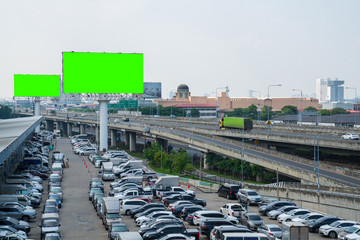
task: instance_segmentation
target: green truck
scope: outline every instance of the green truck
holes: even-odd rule
[[[252,130],[253,126],[253,120],[249,118],[244,118],[228,117],[224,117],[220,120],[219,127],[221,129],[228,128],[239,129],[243,129],[247,131],[248,131]]]

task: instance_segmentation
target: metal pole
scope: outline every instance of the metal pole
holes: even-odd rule
[[[280,200],[279,195],[279,180],[278,167],[277,169],[277,173],[276,171],[277,177],[277,199]]]
[[[243,181],[243,166],[244,150],[244,129],[242,129],[242,151],[241,166],[241,172],[242,178],[241,176],[242,180],[242,184],[241,188],[242,187],[244,186]]]
[[[270,97],[269,93],[270,85],[268,85],[268,100],[267,115],[267,119],[269,122],[269,105]],[[270,124],[268,124],[268,132],[270,132]]]
[[[318,185],[318,192],[320,192],[320,187],[319,172],[319,160],[320,156],[319,145],[319,135],[317,138],[317,147],[318,153],[317,151],[318,159],[318,167],[317,171]]]

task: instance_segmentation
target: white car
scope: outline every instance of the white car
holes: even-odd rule
[[[97,149],[92,147],[86,147],[79,150],[79,155],[83,155],[82,156],[91,154],[95,154],[97,153]]]
[[[354,225],[359,224],[359,223],[352,221],[342,220],[338,220],[340,221],[336,221],[329,225],[324,225],[319,228],[319,234],[323,236],[326,236],[332,238],[337,238],[338,234],[346,230]]]
[[[116,197],[122,200],[123,199],[127,198],[131,196],[138,196],[139,194],[138,190],[132,189],[128,189],[130,190],[125,190],[125,191],[120,193],[116,193],[115,192],[114,197]]]
[[[279,222],[283,222],[290,221],[293,219],[291,218],[296,218],[296,217],[304,215],[309,213],[312,212],[306,209],[295,209],[287,213],[280,214],[277,219],[278,221]]]
[[[120,202],[120,213],[123,214],[130,215],[130,210],[136,208],[138,208],[146,204],[146,202],[142,200],[136,199],[125,199]]]
[[[342,135],[342,139],[353,140],[359,140],[359,138],[358,134],[354,133],[348,133],[344,135]]]
[[[242,212],[247,212],[247,211],[241,204],[237,203],[228,203],[220,207],[220,212],[228,216],[239,217]]]
[[[360,235],[358,233],[354,233],[354,234],[347,235],[345,238],[345,240],[360,240]]]
[[[314,221],[324,216],[324,215],[318,213],[312,212],[313,213],[309,213],[292,219],[293,222],[297,222],[304,223],[309,220],[313,220]]]
[[[160,216],[171,215],[173,215],[172,212],[166,211],[156,211],[146,216],[142,216],[137,218],[136,221],[137,226],[141,226]]]
[[[213,220],[220,219],[226,219],[230,220],[233,224],[239,224],[239,220],[235,217],[229,216],[225,216],[221,213],[217,211],[210,211],[204,210],[206,211],[198,211],[194,213],[194,217],[193,219],[194,225],[200,225],[204,221],[210,219],[215,219]]]
[[[338,239],[341,240],[345,240],[345,236],[346,237],[352,234],[356,234],[360,235],[360,225],[354,225],[343,232],[339,234],[338,235]]]

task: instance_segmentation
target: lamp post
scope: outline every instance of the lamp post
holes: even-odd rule
[[[302,90],[300,89],[292,89],[292,91],[300,91],[301,101],[301,108],[300,106],[301,109],[299,117],[300,115],[300,119],[299,119],[301,124],[302,120],[302,114],[303,108],[302,103],[303,99],[302,94]]]
[[[220,87],[216,88],[215,94],[216,94],[215,98],[216,96],[216,121],[217,119],[217,115],[218,109],[217,111],[218,107],[218,96],[217,91],[220,89],[227,89],[227,87]]]
[[[280,84],[276,84],[274,85],[268,85],[268,104],[267,113],[267,117],[268,121],[267,122],[271,121],[270,120],[269,113],[269,109],[270,105],[269,107],[270,103],[269,105],[270,97],[270,87],[283,86]],[[270,130],[270,124],[268,124],[268,133]]]
[[[253,94],[255,92],[259,93],[259,98],[261,98],[261,91],[250,90]],[[261,110],[261,104],[258,104],[258,105],[260,108],[258,119],[259,120],[260,120]]]
[[[356,110],[354,109],[358,110],[358,106],[357,95],[357,89],[354,87],[346,87],[346,89],[353,89],[355,92],[355,105],[357,107],[353,109]],[[354,128],[357,122],[357,114],[355,111],[355,119]]]

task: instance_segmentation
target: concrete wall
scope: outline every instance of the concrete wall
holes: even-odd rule
[[[331,192],[326,192],[313,190],[290,188],[279,188],[279,196],[281,200],[292,200],[299,206],[324,213],[340,217],[349,220],[360,221],[360,195],[348,194],[337,193]],[[277,187],[271,187],[258,185],[248,184],[246,187],[250,188],[258,192],[260,195],[275,198],[277,198]]]

